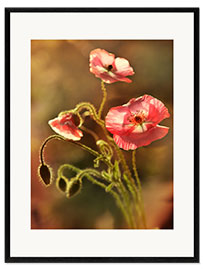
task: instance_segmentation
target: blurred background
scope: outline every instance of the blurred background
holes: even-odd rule
[[[70,199],[57,190],[54,182],[48,189],[40,182],[37,173],[37,169],[39,165],[39,150],[42,143],[47,137],[54,134],[48,124],[49,120],[54,118],[62,111],[74,108],[77,103],[85,101],[93,103],[98,109],[102,98],[102,93],[100,87],[100,80],[89,72],[89,54],[92,49],[101,48],[113,53],[117,56],[128,59],[136,74],[129,77],[133,83],[118,82],[107,85],[108,99],[104,107],[103,116],[107,114],[110,107],[121,105],[128,102],[131,98],[149,94],[161,100],[169,110],[171,117],[162,121],[160,124],[170,127],[168,135],[162,139],[156,141],[145,147],[137,148],[136,155],[138,172],[143,186],[143,195],[147,218],[148,228],[173,229],[173,223],[173,42],[169,40],[32,40],[31,45],[31,151],[31,229],[118,229],[127,228],[124,220],[112,197],[102,189],[84,179],[82,190],[78,195]],[[59,166],[66,163],[70,163],[80,168],[93,167],[93,157],[86,152],[67,142],[52,140],[45,149],[45,162],[52,167],[55,177]],[[96,149],[94,139],[85,132],[81,142]],[[84,124],[102,136],[101,130],[90,118]],[[131,151],[123,151],[129,165],[131,162]]]

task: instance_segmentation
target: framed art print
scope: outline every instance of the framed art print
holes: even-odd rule
[[[5,191],[6,204],[5,219],[5,262],[199,262],[199,8],[5,8],[5,67],[6,71],[5,98],[5,136],[6,140],[5,157],[6,162]]]

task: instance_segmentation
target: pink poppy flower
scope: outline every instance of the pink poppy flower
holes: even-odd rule
[[[119,147],[125,150],[132,150],[142,146],[145,146],[156,140],[163,138],[168,132],[168,127],[157,125],[164,119],[170,117],[168,110],[161,101],[149,95],[145,95],[138,98],[131,99],[128,103],[121,106],[111,108],[107,115],[105,121],[106,127],[113,135],[114,140]]]
[[[112,83],[119,81],[123,81],[128,83],[133,82],[128,78],[125,77],[134,74],[133,68],[130,65],[128,61],[128,60],[119,57],[115,58],[115,54],[109,53],[103,49],[96,49],[90,52],[90,72],[94,74],[97,77],[104,81],[104,82],[109,84]]]
[[[53,130],[60,135],[67,139],[76,141],[81,139],[81,138],[83,135],[82,131],[77,128],[77,124],[75,119],[74,118],[75,115],[71,113],[65,113],[58,116],[58,117],[51,120],[48,123]]]

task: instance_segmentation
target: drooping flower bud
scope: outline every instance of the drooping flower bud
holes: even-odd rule
[[[72,197],[76,195],[80,192],[82,185],[81,181],[77,179],[74,179],[68,183],[67,193],[66,194],[68,198]]]
[[[62,176],[61,175],[58,179],[57,177],[56,184],[58,189],[63,192],[66,192],[68,184],[68,179],[66,177]]]
[[[38,171],[39,173],[40,178],[45,185],[48,186],[51,184],[51,170],[48,165],[44,164],[41,164],[39,167]]]
[[[77,141],[80,140],[83,135],[82,131],[77,127],[79,117],[76,114],[76,120],[75,120],[74,120],[75,114],[74,114],[70,112],[63,112],[59,114],[59,116],[53,119],[48,122],[51,128],[57,133],[65,138],[69,140]],[[75,123],[74,121],[75,121],[77,122]]]

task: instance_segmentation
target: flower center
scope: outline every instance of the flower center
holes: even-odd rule
[[[134,118],[135,122],[139,124],[143,122],[142,121],[143,119],[139,116],[135,116]]]
[[[129,120],[132,124],[137,125],[141,125],[145,120],[145,116],[143,112],[142,111],[135,114],[132,114],[129,118]]]
[[[110,71],[114,68],[113,67],[112,65],[108,65],[107,68],[108,71]]]

